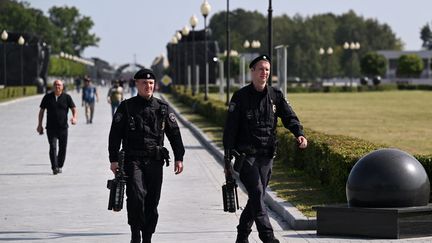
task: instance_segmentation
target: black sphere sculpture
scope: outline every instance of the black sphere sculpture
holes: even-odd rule
[[[406,152],[396,149],[381,149],[372,152],[361,158],[353,167],[349,175],[346,186],[346,192],[348,205],[354,207],[371,207],[383,208],[404,207],[427,206],[430,196],[430,182],[425,170],[418,160]]]

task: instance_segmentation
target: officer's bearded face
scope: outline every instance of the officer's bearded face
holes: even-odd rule
[[[149,98],[153,95],[155,81],[152,79],[138,79],[136,80],[136,84],[138,91],[139,95],[143,97],[148,99]]]
[[[266,61],[259,61],[259,62],[255,64],[255,66],[251,69],[251,73],[252,81],[255,87],[264,87],[268,79],[270,72],[270,63]]]

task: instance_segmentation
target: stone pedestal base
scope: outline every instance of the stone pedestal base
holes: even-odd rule
[[[394,208],[372,208],[350,207],[342,203],[341,205],[336,205],[318,206],[314,208],[317,212],[317,235],[360,236],[365,237],[395,239],[432,236],[432,204],[420,207]]]

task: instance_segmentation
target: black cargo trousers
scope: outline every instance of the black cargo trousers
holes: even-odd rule
[[[255,222],[259,234],[259,238],[265,242],[265,241],[274,237],[273,229],[269,220],[269,219],[264,201],[265,192],[269,182],[272,172],[273,158],[266,156],[254,156],[248,155],[246,158],[240,171],[240,179],[247,191],[248,195],[248,201],[240,217],[239,224],[237,227],[239,239],[247,239],[251,231],[251,228],[254,222]]]
[[[127,198],[127,204],[128,224],[132,227],[137,227],[142,231],[143,235],[152,235],[155,231],[159,216],[157,208],[159,203],[163,177],[163,161],[144,157],[130,157],[126,156],[125,168],[125,172],[127,176],[126,192]]]

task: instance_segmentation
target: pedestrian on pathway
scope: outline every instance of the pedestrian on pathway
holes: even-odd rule
[[[70,121],[72,125],[75,125],[77,121],[77,112],[76,107],[70,95],[63,92],[64,88],[64,83],[60,80],[55,80],[53,84],[54,86],[54,91],[45,95],[42,100],[40,105],[40,109],[38,117],[38,122],[37,131],[41,136],[44,132],[42,125],[45,110],[47,110],[46,128],[49,145],[49,155],[51,163],[51,167],[54,175],[61,173],[65,160],[68,135],[68,125],[67,121],[69,108],[71,110],[72,114]],[[58,151],[57,148],[57,142],[58,144]]]
[[[84,85],[82,89],[82,104],[85,108],[86,124],[91,124],[93,120],[94,114],[95,103],[99,101],[99,99],[97,89],[91,82],[90,78],[86,77],[84,79]]]
[[[80,93],[82,81],[81,77],[78,77],[74,80],[75,86],[77,93]]]
[[[138,95],[122,102],[114,115],[109,136],[109,159],[111,163],[111,169],[115,174],[118,170],[118,153],[121,145],[125,153],[125,160],[124,167],[127,178],[126,190],[127,200],[128,222],[131,229],[131,243],[140,243],[142,234],[142,243],[150,243],[158,221],[158,206],[161,193],[163,166],[164,162],[168,163],[169,156],[168,151],[164,146],[164,134],[166,134],[174,153],[174,174],[180,174],[183,170],[183,157],[185,151],[176,117],[168,104],[153,96],[155,81],[155,77],[152,71],[148,69],[141,69],[134,76],[138,91]]]
[[[232,160],[232,149],[247,155],[240,169],[236,168],[239,173],[240,179],[248,193],[248,201],[241,215],[237,229],[237,238],[236,243],[246,243],[253,224],[255,222],[261,241],[268,243],[276,243],[280,241],[275,238],[263,200],[270,177],[277,144],[276,135],[277,118],[280,117],[285,127],[294,134],[297,139],[299,147],[303,149],[307,147],[307,140],[304,135],[303,128],[297,116],[285,99],[281,91],[266,84],[269,77],[271,64],[267,55],[261,55],[253,60],[250,64],[252,83],[234,93],[229,104],[228,113],[223,135],[223,143],[225,151],[226,161]],[[232,175],[231,166],[226,165],[225,175]]]
[[[131,78],[129,81],[129,89],[131,94],[131,98],[132,97],[136,96],[137,92],[135,81],[135,80]]]
[[[112,83],[112,87],[109,89],[107,97],[108,103],[111,104],[112,111],[112,115],[113,117],[115,112],[119,106],[121,102],[124,98],[124,94],[123,89],[120,85],[119,81],[117,80],[113,80]]]

